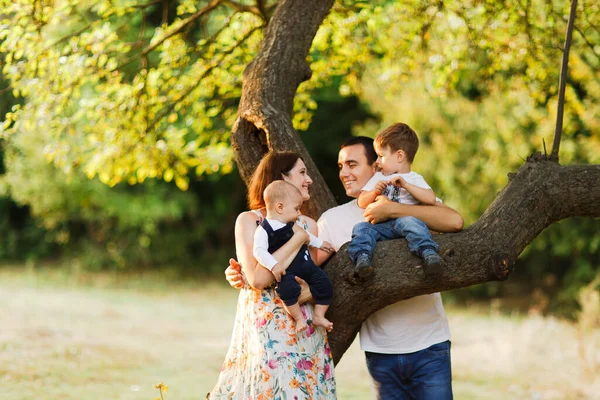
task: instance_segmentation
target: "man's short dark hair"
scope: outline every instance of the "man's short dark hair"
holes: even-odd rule
[[[373,146],[374,140],[371,138],[364,136],[354,136],[345,140],[340,147],[340,149],[351,146],[356,145],[362,145],[364,149],[368,164],[373,165],[377,159],[377,155],[375,151]]]

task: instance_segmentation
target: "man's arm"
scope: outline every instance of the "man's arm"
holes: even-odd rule
[[[385,196],[379,196],[374,203],[370,204],[366,209],[364,215],[366,221],[372,223],[377,223],[401,217],[412,216],[421,220],[432,230],[447,233],[460,231],[463,227],[463,218],[457,211],[437,201],[434,206],[416,205],[408,205],[396,203],[391,201]]]

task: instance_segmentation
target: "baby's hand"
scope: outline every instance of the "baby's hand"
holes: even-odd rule
[[[380,181],[375,185],[375,189],[374,190],[379,194],[383,193],[388,183],[385,181]]]
[[[332,245],[332,244],[326,241],[323,241],[323,243],[319,249],[328,253],[332,253],[336,251],[335,250]]]
[[[399,176],[400,177],[393,178],[390,183],[397,187],[404,188],[406,184],[406,182],[403,178]]]
[[[277,264],[273,267],[272,272],[277,282],[280,282],[282,277],[282,276],[286,274],[286,270],[282,265],[278,264]]]
[[[294,234],[301,235],[301,236],[303,239],[305,244],[308,244],[310,241],[310,237],[306,231],[301,227],[298,224],[294,223],[293,230]]]

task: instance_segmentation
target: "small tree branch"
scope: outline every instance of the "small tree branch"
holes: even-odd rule
[[[149,124],[147,131],[150,132],[157,125],[159,121],[173,111],[177,104],[181,102],[195,90],[203,79],[207,76],[229,55],[237,48],[248,39],[257,31],[263,27],[263,24],[252,29],[248,32],[236,43],[227,50],[222,52],[220,57],[209,66],[198,78],[181,96],[178,100],[172,102],[166,107],[160,111],[158,113],[154,120]]]
[[[13,88],[10,84],[9,86],[5,88],[0,90],[0,95],[13,90]]]
[[[586,44],[591,52],[600,60],[600,54],[596,52],[594,44],[589,41],[585,34],[581,29],[576,26],[574,28],[579,34]]]
[[[560,77],[559,86],[559,93],[557,111],[557,118],[552,151],[550,158],[555,161],[558,161],[558,157],[562,133],[566,84],[568,69],[568,61],[571,43],[577,4],[577,0],[572,0],[564,47]]]
[[[171,37],[172,37],[183,31],[187,26],[193,23],[204,15],[208,13],[216,8],[221,4],[223,0],[213,0],[210,4],[205,7],[183,21],[180,26],[167,34],[163,37],[147,47],[139,53],[126,60],[117,67],[116,70],[120,69],[124,66],[129,64],[134,61],[147,55]]]
[[[249,12],[263,18],[263,15],[261,11],[258,7],[254,6],[245,5],[231,0],[224,0],[224,3],[232,8],[237,12]]]
[[[130,6],[131,8],[140,9],[145,9],[152,6],[156,5],[162,2],[164,0],[155,0],[147,3],[141,4],[137,4]]]

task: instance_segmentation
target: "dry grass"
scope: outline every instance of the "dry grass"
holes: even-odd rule
[[[228,344],[235,310],[236,292],[220,284],[171,284],[154,277],[140,279],[124,278],[108,275],[64,275],[60,273],[16,272],[4,269],[0,277],[0,399],[21,400],[106,400],[151,400],[159,396],[153,385],[163,380],[170,388],[166,400],[202,399],[215,381]],[[579,326],[550,318],[497,315],[487,310],[448,309],[453,337],[452,351],[455,399],[600,399],[600,328],[582,330]],[[355,342],[336,370],[340,399],[370,399],[371,393],[363,356]]]

